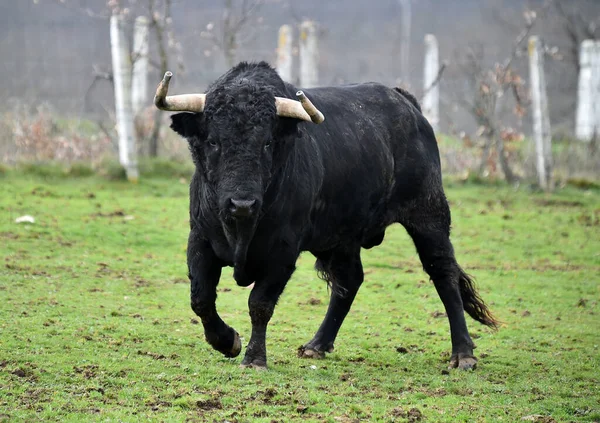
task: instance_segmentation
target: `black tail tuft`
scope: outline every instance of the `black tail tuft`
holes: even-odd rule
[[[460,272],[459,281],[460,292],[463,303],[463,308],[472,318],[481,323],[497,330],[499,322],[492,314],[477,292],[472,278],[459,268]]]
[[[325,267],[324,263],[318,258],[315,264],[315,268],[317,272],[319,278],[326,282],[329,290],[334,294],[338,296],[343,298],[347,293],[347,289],[335,283],[333,277],[330,273]]]

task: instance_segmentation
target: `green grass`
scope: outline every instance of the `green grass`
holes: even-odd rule
[[[266,373],[238,368],[240,358],[230,360],[211,350],[189,305],[185,260],[187,232],[187,183],[179,178],[144,179],[137,185],[91,177],[45,179],[7,170],[0,182],[0,421],[44,421],[287,422],[422,421],[515,422],[525,416],[538,415],[537,422],[600,421],[600,192],[568,188],[551,195],[499,186],[447,183],[447,194],[453,208],[453,240],[459,263],[478,280],[481,293],[504,324],[495,333],[469,319],[470,329],[478,345],[479,367],[475,372],[446,371],[450,345],[446,317],[436,317],[443,307],[421,267],[409,238],[400,226],[391,227],[382,246],[363,253],[366,280],[336,342],[336,350],[323,361],[297,359],[295,349],[312,337],[324,315],[328,296],[325,284],[317,278],[310,254],[300,256],[297,270],[282,297],[268,330],[269,369]],[[236,286],[228,270],[220,283],[218,305],[223,318],[248,339],[250,327],[246,304],[249,290]],[[15,224],[14,219],[27,213],[35,217],[36,224]]]

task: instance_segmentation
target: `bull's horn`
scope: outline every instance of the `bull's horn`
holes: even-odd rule
[[[308,122],[312,122],[317,124],[324,121],[324,116],[307,98],[302,91],[298,91],[297,95],[300,101],[292,100],[287,98],[275,97],[277,115],[285,117],[297,118]]]
[[[154,103],[158,109],[168,111],[178,111],[203,112],[205,105],[206,94],[188,94],[171,96],[167,96],[168,88],[170,80],[173,75],[171,71],[167,71],[159,85],[158,85],[154,99]]]
[[[295,94],[299,99],[304,109],[310,117],[312,122],[316,124],[322,123],[325,119],[324,115],[320,112],[306,96],[303,91],[299,91]]]

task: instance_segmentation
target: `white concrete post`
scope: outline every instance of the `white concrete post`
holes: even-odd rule
[[[401,58],[401,72],[402,84],[408,88],[410,85],[410,50],[411,28],[411,4],[410,0],[398,0],[401,8],[401,49],[400,54]]]
[[[112,15],[110,22],[110,28],[111,46],[115,95],[115,105],[117,121],[117,128],[119,139],[119,157],[121,165],[125,168],[128,179],[133,182],[137,181],[139,176],[137,165],[137,156],[134,133],[134,122],[132,109],[131,92],[131,77],[132,67],[127,40],[125,21],[123,17],[119,15]]]
[[[578,85],[578,99],[576,117],[576,137],[581,140],[589,142],[595,136],[600,136],[600,41],[586,40],[581,43],[579,61],[580,65],[580,69]]]
[[[306,21],[301,24],[300,29],[299,51],[300,57],[300,86],[304,88],[310,88],[318,85],[318,61],[319,63],[317,32],[315,23],[311,21]]]
[[[549,118],[544,67],[544,49],[542,41],[535,36],[531,36],[529,40],[528,48],[533,112],[533,126],[536,156],[536,164],[538,176],[538,181],[541,188],[547,191],[552,189],[552,163],[551,140],[551,131]]]
[[[276,69],[282,79],[287,82],[292,82],[292,61],[293,63],[292,50],[293,36],[291,27],[288,25],[282,25],[279,30],[277,53],[277,60]]]
[[[147,18],[143,16],[136,17],[134,28],[134,32],[133,55],[134,59],[132,77],[132,104],[134,116],[136,116],[147,106],[149,101],[148,96],[148,70],[149,62],[148,58],[149,46],[149,23]]]
[[[439,84],[436,80],[439,70],[439,58],[438,43],[436,37],[432,34],[427,34],[424,39],[425,45],[424,83],[424,94],[422,102],[423,114],[429,121],[434,131],[437,131],[439,126]]]

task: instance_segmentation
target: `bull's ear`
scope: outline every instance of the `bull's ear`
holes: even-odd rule
[[[196,113],[189,113],[185,112],[172,115],[171,118],[172,122],[170,126],[174,131],[180,135],[185,138],[190,138],[196,136],[199,132],[200,119],[200,115]]]
[[[277,133],[278,137],[290,138],[293,139],[298,138],[301,134],[299,130],[298,125],[301,121],[297,119],[293,118],[285,117],[279,117],[277,127]]]

